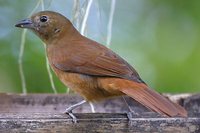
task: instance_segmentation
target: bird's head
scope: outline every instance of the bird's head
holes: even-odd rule
[[[15,26],[17,27],[30,29],[35,33],[47,44],[51,42],[51,41],[61,37],[64,32],[66,36],[67,33],[72,33],[72,30],[74,30],[74,28],[71,23],[67,18],[60,14],[52,11],[42,11],[33,15],[29,18],[25,19],[21,21],[17,24]]]

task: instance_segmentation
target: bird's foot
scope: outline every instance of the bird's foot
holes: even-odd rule
[[[134,116],[138,117],[140,114],[133,111],[129,111],[131,112],[126,112],[127,117],[130,122],[131,120]]]
[[[73,123],[77,123],[77,119],[76,116],[72,113],[72,109],[71,111],[69,108],[67,108],[64,113],[69,115],[72,119]]]
[[[130,122],[131,120],[133,117],[132,118],[132,113],[130,112],[126,112],[127,117]]]
[[[85,103],[87,101],[84,100],[82,101],[67,108],[64,113],[69,115],[72,119],[73,122],[76,123],[77,123],[77,119],[75,115],[74,115],[72,111],[76,108]]]
[[[126,112],[126,114],[128,119],[128,123],[132,126],[132,118],[140,116],[139,115],[139,113],[135,113],[137,112],[130,110],[132,111]]]

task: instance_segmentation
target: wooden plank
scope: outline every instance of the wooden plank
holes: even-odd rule
[[[20,113],[23,112],[49,112],[53,113],[62,112],[68,107],[83,100],[80,96],[75,95],[59,94],[56,95],[52,94],[29,94],[25,95],[19,94],[0,94],[0,113],[3,112],[11,112],[9,113],[16,112]],[[120,113],[126,111],[128,111],[128,108],[121,97],[118,98],[110,99],[101,102],[95,103],[94,103],[96,111],[97,111],[101,113]],[[127,101],[128,102],[130,106],[134,106],[135,110],[139,112],[149,111],[144,107],[140,104],[130,98],[126,97]],[[81,106],[74,111],[78,113],[87,112],[91,112],[89,104],[84,104],[84,106]]]
[[[126,132],[177,132],[183,133],[188,132],[200,132],[200,118],[133,118],[129,122],[125,114],[102,114],[98,113],[92,114],[76,114],[78,119],[78,123],[74,124],[71,119],[68,115],[60,114],[46,114],[42,113],[42,114],[38,113],[30,115],[31,114],[15,114],[12,113],[8,114],[0,114],[0,132],[49,132],[47,133],[54,132],[64,132],[77,133],[81,133],[86,132],[84,133],[103,132],[103,133],[110,132],[117,132],[115,133]]]
[[[52,94],[30,94],[26,95],[14,94],[0,94],[0,132],[49,132],[61,132],[80,133],[87,132],[85,133],[108,132],[120,133],[129,132],[178,132],[182,133],[187,132],[200,132],[200,95],[183,95],[169,96],[169,98],[183,105],[189,112],[189,118],[166,118],[159,115],[151,112],[133,100],[126,97],[128,103],[136,112],[141,114],[138,116],[133,115],[130,121],[127,119],[127,115],[123,112],[128,112],[127,107],[122,98],[117,98],[109,100],[104,101],[99,103],[95,103],[95,107],[98,113],[82,113],[85,112],[90,112],[89,104],[85,104],[76,110],[76,115],[78,119],[78,123],[74,124],[69,116],[62,113],[66,107],[78,102],[81,101],[81,97],[74,95],[70,95],[60,94],[56,95]]]

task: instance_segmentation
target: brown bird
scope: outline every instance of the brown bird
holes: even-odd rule
[[[154,111],[167,116],[171,117],[175,116],[179,116],[186,117],[188,112],[181,106],[170,101],[158,93],[148,87],[138,74],[135,69],[122,58],[118,55],[103,45],[100,44],[83,36],[76,30],[72,24],[67,18],[60,14],[55,12],[49,11],[43,11],[33,15],[31,18],[23,20],[16,25],[16,27],[26,28],[30,29],[40,37],[46,44],[46,49],[49,62],[53,70],[61,81],[67,86],[84,97],[85,101],[81,101],[81,102],[67,109],[66,112],[72,117],[74,121],[76,120],[75,116],[72,114],[72,110],[81,104],[85,103],[87,101],[92,102],[116,96],[127,95],[131,97],[148,108]]]

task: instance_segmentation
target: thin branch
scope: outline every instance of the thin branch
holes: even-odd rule
[[[20,49],[18,61],[19,68],[19,72],[21,80],[22,88],[22,93],[25,94],[27,93],[26,81],[23,69],[23,65],[22,63],[24,51],[25,44],[25,40],[27,31],[27,29],[24,29],[22,32],[21,36]],[[27,16],[30,17],[33,12],[39,7],[40,3],[40,1],[38,1],[36,5],[29,15]]]
[[[115,6],[116,0],[112,0],[111,4],[110,13],[108,25],[107,30],[107,42],[106,40],[107,47],[111,47],[110,46],[112,35],[112,29],[113,19],[115,8]]]
[[[21,78],[22,88],[22,92],[23,94],[27,94],[26,82],[24,73],[23,68],[22,60],[24,51],[25,44],[25,40],[27,31],[27,29],[25,29],[22,31],[21,38],[20,49],[18,61],[19,69],[20,76]]]
[[[45,56],[46,62],[46,66],[49,78],[52,90],[53,90],[54,94],[57,94],[57,90],[55,86],[52,74],[49,63],[48,58],[49,57]],[[47,44],[43,43],[45,50],[46,52],[46,45]],[[45,53],[45,55],[46,55],[46,54]]]
[[[90,10],[93,0],[89,0],[88,4],[87,5],[85,13],[82,24],[81,29],[81,34],[84,35],[85,30],[88,17]]]
[[[34,13],[39,6],[41,2],[42,1],[38,0],[37,4],[36,5],[29,15],[27,16],[29,17]]]
[[[44,11],[44,1],[42,0],[40,0],[41,6],[42,11]]]
[[[50,7],[53,0],[50,0],[48,4],[47,2],[46,10],[47,9]]]
[[[79,29],[80,25],[80,21],[79,23],[80,19],[79,17],[80,11],[80,1],[78,0],[74,0],[72,11],[72,15],[73,19],[72,17],[72,23],[75,24],[76,28]]]

